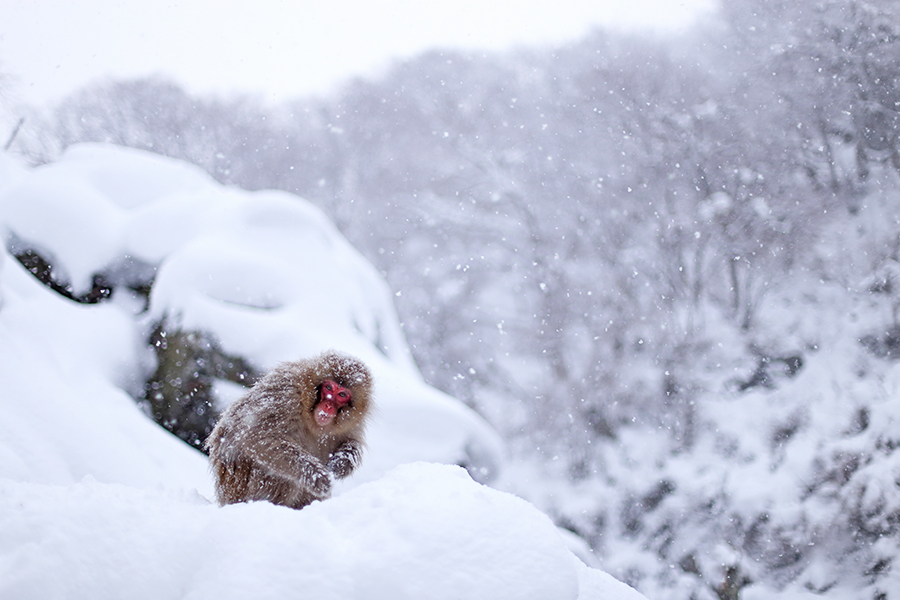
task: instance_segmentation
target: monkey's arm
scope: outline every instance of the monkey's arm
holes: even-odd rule
[[[362,452],[362,445],[358,440],[352,439],[344,442],[330,455],[327,466],[328,470],[338,478],[343,478],[347,476],[357,468],[361,462]]]
[[[286,440],[263,440],[257,442],[249,453],[256,464],[278,477],[288,481],[293,481],[319,498],[325,498],[331,493],[332,475],[319,460],[294,443]]]

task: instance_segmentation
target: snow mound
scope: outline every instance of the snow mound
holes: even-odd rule
[[[73,597],[99,599],[234,598],[399,599],[537,599],[614,598],[639,600],[642,596],[604,574],[586,568],[568,551],[550,521],[525,501],[475,483],[461,468],[418,463],[396,468],[376,483],[365,484],[340,497],[296,511],[262,502],[217,508],[195,494],[138,489],[88,480],[68,487],[0,482],[0,597],[29,598]]]

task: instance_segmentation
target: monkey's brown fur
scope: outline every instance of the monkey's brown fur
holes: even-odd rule
[[[256,383],[248,394],[227,408],[205,443],[216,482],[217,499],[220,505],[257,500],[264,500],[297,509],[330,496],[332,477],[345,478],[359,465],[364,442],[363,436],[366,419],[371,405],[372,379],[368,368],[356,358],[330,351],[314,358],[280,364]],[[324,428],[318,426],[314,419],[319,387],[328,378],[352,391],[351,402],[340,409],[332,422]]]

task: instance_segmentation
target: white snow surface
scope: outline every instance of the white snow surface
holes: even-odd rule
[[[475,483],[462,468],[452,466],[418,463],[398,467],[379,480],[298,511],[262,502],[217,508],[195,493],[145,489],[86,480],[70,487],[0,481],[0,598],[80,598],[103,599],[218,598],[414,599],[497,598],[538,599],[593,598],[642,598],[639,594],[601,572],[586,567],[566,549],[550,520],[523,500]]]
[[[93,273],[113,270],[128,257],[157,269],[149,309],[142,313],[138,299],[117,291],[110,303],[78,305],[37,282],[5,249],[0,251],[0,598],[392,598],[552,598],[639,599],[641,594],[577,559],[550,520],[526,501],[476,482],[454,462],[463,461],[487,474],[503,461],[497,434],[465,406],[424,384],[410,357],[385,284],[318,210],[299,198],[280,192],[250,192],[222,187],[193,166],[142,152],[102,144],[72,147],[59,162],[29,170],[0,154],[0,229],[7,243],[24,244],[50,256],[77,293],[88,290]],[[248,358],[261,368],[331,348],[353,353],[368,363],[375,375],[377,412],[371,423],[363,468],[335,491],[335,497],[298,511],[263,503],[216,507],[205,457],[153,423],[128,394],[147,372],[149,326],[163,315],[216,334],[224,349]]]

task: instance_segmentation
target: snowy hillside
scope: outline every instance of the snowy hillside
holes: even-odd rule
[[[0,254],[0,598],[282,598],[301,589],[305,598],[641,598],[636,592],[577,559],[550,520],[523,500],[473,481],[460,464],[479,480],[489,480],[501,465],[502,449],[495,432],[465,406],[424,384],[409,356],[385,283],[318,211],[296,197],[276,192],[251,193],[219,186],[199,170],[176,161],[122,148],[90,145],[74,147],[58,162],[28,171],[0,155],[0,224],[7,246]],[[151,421],[133,398],[155,366],[148,340],[154,327],[166,319],[187,330],[207,332],[225,352],[261,368],[331,347],[360,356],[375,373],[377,412],[368,432],[369,448],[361,470],[330,499],[299,512],[263,503],[219,508],[209,502],[211,486],[204,456]],[[38,253],[53,265],[52,279],[64,295],[39,282],[11,254]],[[91,304],[75,303],[96,288],[99,274],[113,292],[108,301]],[[235,384],[217,380],[215,401],[220,407],[240,391]],[[333,294],[323,297],[314,283],[324,281]]]

